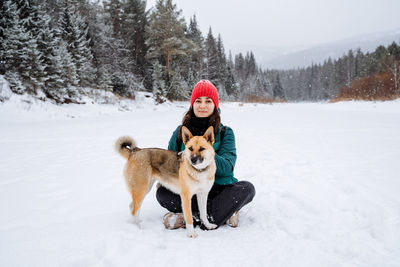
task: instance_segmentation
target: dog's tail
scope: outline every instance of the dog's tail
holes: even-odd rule
[[[128,136],[123,136],[119,138],[118,138],[116,142],[115,143],[115,148],[117,152],[125,158],[128,159],[131,154],[137,147],[136,148],[136,143],[133,138],[132,138]]]

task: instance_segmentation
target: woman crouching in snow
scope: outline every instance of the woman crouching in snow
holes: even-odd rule
[[[234,176],[234,168],[236,160],[236,150],[234,133],[230,127],[224,126],[220,123],[219,105],[218,92],[214,85],[208,80],[201,80],[195,86],[192,92],[190,107],[183,119],[182,124],[177,127],[169,141],[168,149],[179,152],[184,150],[184,145],[182,141],[181,126],[185,126],[190,130],[193,135],[202,136],[210,125],[214,127],[215,142],[213,145],[215,152],[215,159],[217,168],[215,176],[215,182],[208,195],[207,211],[210,222],[219,226],[226,223],[233,227],[237,227],[238,223],[239,211],[242,207],[251,202],[255,194],[255,188],[250,182],[244,181],[238,181]],[[175,229],[185,227],[184,217],[182,211],[180,196],[162,186],[158,188],[156,195],[158,202],[169,211],[164,217],[164,224],[167,229]],[[192,197],[192,208],[194,219],[194,224],[202,226],[198,215],[199,211],[196,196]]]

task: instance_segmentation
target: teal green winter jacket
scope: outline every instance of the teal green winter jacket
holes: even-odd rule
[[[234,176],[233,172],[237,156],[236,154],[235,139],[233,131],[230,127],[224,126],[226,130],[223,139],[221,143],[221,130],[224,125],[221,124],[215,137],[215,141],[213,147],[215,151],[215,159],[217,168],[215,178],[215,183],[221,185],[230,184],[238,181]],[[183,142],[180,148],[178,148],[177,140],[178,136],[181,126],[178,126],[173,133],[168,146],[168,150],[179,151],[177,152],[183,151],[185,148]]]

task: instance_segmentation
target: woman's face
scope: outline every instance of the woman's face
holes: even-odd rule
[[[213,113],[215,106],[215,105],[211,98],[203,96],[196,99],[193,105],[193,109],[195,116],[201,118],[208,117]]]

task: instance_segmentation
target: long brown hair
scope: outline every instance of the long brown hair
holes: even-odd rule
[[[220,124],[221,119],[220,116],[218,109],[215,107],[213,112],[210,116],[209,119],[208,126],[213,126],[214,130],[214,135],[216,135],[218,131]],[[195,115],[192,106],[185,114],[182,120],[182,126],[184,126],[188,127],[193,117],[195,117]],[[178,137],[179,140],[182,140],[182,132],[183,131],[179,130]]]

